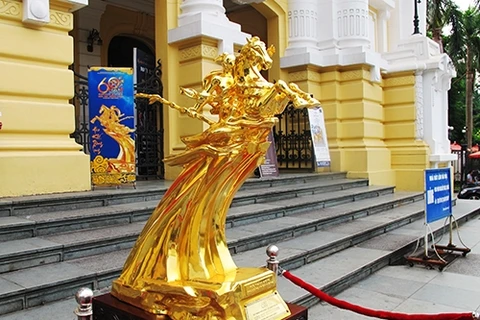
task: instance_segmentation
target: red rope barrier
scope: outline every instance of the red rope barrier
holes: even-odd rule
[[[407,314],[387,311],[370,309],[341,300],[335,298],[323,292],[312,285],[293,275],[289,271],[285,271],[281,274],[289,280],[298,286],[308,291],[320,299],[330,304],[339,308],[349,310],[362,315],[383,319],[396,320],[467,320],[478,319],[474,313],[451,313],[429,314]]]

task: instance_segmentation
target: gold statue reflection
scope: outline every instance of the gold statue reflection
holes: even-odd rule
[[[156,314],[166,314],[173,319],[244,319],[243,303],[255,292],[246,289],[239,294],[240,283],[258,275],[259,268],[245,269],[236,267],[228,249],[225,231],[226,215],[235,194],[242,184],[264,160],[269,144],[267,137],[276,121],[275,115],[281,113],[291,100],[296,108],[318,106],[319,102],[293,84],[288,84],[281,80],[270,84],[259,71],[270,69],[274,47],[267,48],[258,37],[251,37],[236,56],[228,54],[221,55],[222,70],[213,72],[204,79],[202,92],[182,88],[182,93],[196,100],[192,108],[182,107],[157,95],[140,94],[136,97],[150,98],[150,103],[160,102],[194,118],[199,119],[209,124],[209,128],[199,134],[181,138],[186,146],[186,151],[166,157],[164,163],[174,166],[183,166],[183,170],[162,199],[145,226],[126,262],[121,276],[113,283],[112,294],[122,300]],[[203,115],[203,107],[211,106],[211,114],[218,114],[218,121],[214,122]]]

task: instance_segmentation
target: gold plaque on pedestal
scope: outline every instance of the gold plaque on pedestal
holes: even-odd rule
[[[182,88],[182,93],[197,101],[191,108],[182,107],[158,95],[138,94],[136,98],[149,98],[151,103],[158,101],[191,117],[204,121],[210,126],[203,133],[181,138],[187,147],[184,152],[168,156],[164,161],[170,166],[182,166],[183,170],[165,194],[145,226],[129,256],[119,279],[114,281],[111,294],[121,300],[154,314],[164,314],[175,320],[238,320],[249,319],[275,320],[287,317],[289,313],[287,306],[276,292],[276,274],[265,268],[237,268],[230,254],[225,234],[226,216],[234,195],[244,182],[265,159],[265,153],[268,148],[268,136],[277,120],[276,115],[282,113],[289,101],[297,108],[318,106],[319,102],[293,84],[288,84],[281,80],[270,84],[259,72],[271,68],[274,47],[267,48],[258,37],[251,37],[237,55],[223,54],[218,58],[224,69],[210,73],[203,81],[203,92]],[[203,115],[204,106],[210,106],[211,113],[219,116],[216,122]]]
[[[290,310],[286,304],[280,296],[276,290],[274,293],[270,293],[250,303],[245,306],[247,320],[280,320],[284,319],[291,314]]]

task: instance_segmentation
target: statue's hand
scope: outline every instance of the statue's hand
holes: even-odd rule
[[[153,104],[157,102],[164,104],[168,103],[168,100],[165,99],[159,95],[150,95],[149,100],[149,104]]]

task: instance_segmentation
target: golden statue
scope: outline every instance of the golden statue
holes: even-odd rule
[[[221,320],[246,319],[250,312],[250,319],[281,319],[289,314],[288,308],[276,291],[276,278],[273,272],[265,268],[237,268],[230,254],[225,233],[226,215],[235,194],[242,184],[265,159],[265,154],[270,142],[266,139],[276,121],[275,114],[281,114],[290,100],[298,108],[318,106],[319,102],[293,84],[288,84],[280,80],[273,84],[264,79],[260,71],[270,69],[274,47],[267,48],[258,37],[251,37],[236,56],[229,54],[220,55],[223,70],[213,72],[204,79],[202,92],[182,88],[182,93],[194,99],[197,103],[191,108],[182,107],[157,95],[138,94],[137,97],[149,98],[151,103],[158,101],[192,117],[206,122],[211,126],[200,134],[181,138],[187,147],[184,152],[166,157],[165,164],[183,166],[183,171],[167,191],[145,226],[127,260],[121,275],[113,284],[112,294],[119,299],[155,314],[168,316],[175,320],[202,319]],[[218,121],[214,122],[204,116],[202,110],[208,104],[212,108],[211,112],[218,115]],[[254,302],[268,297],[276,301],[274,306],[265,303],[260,307],[248,307]]]

